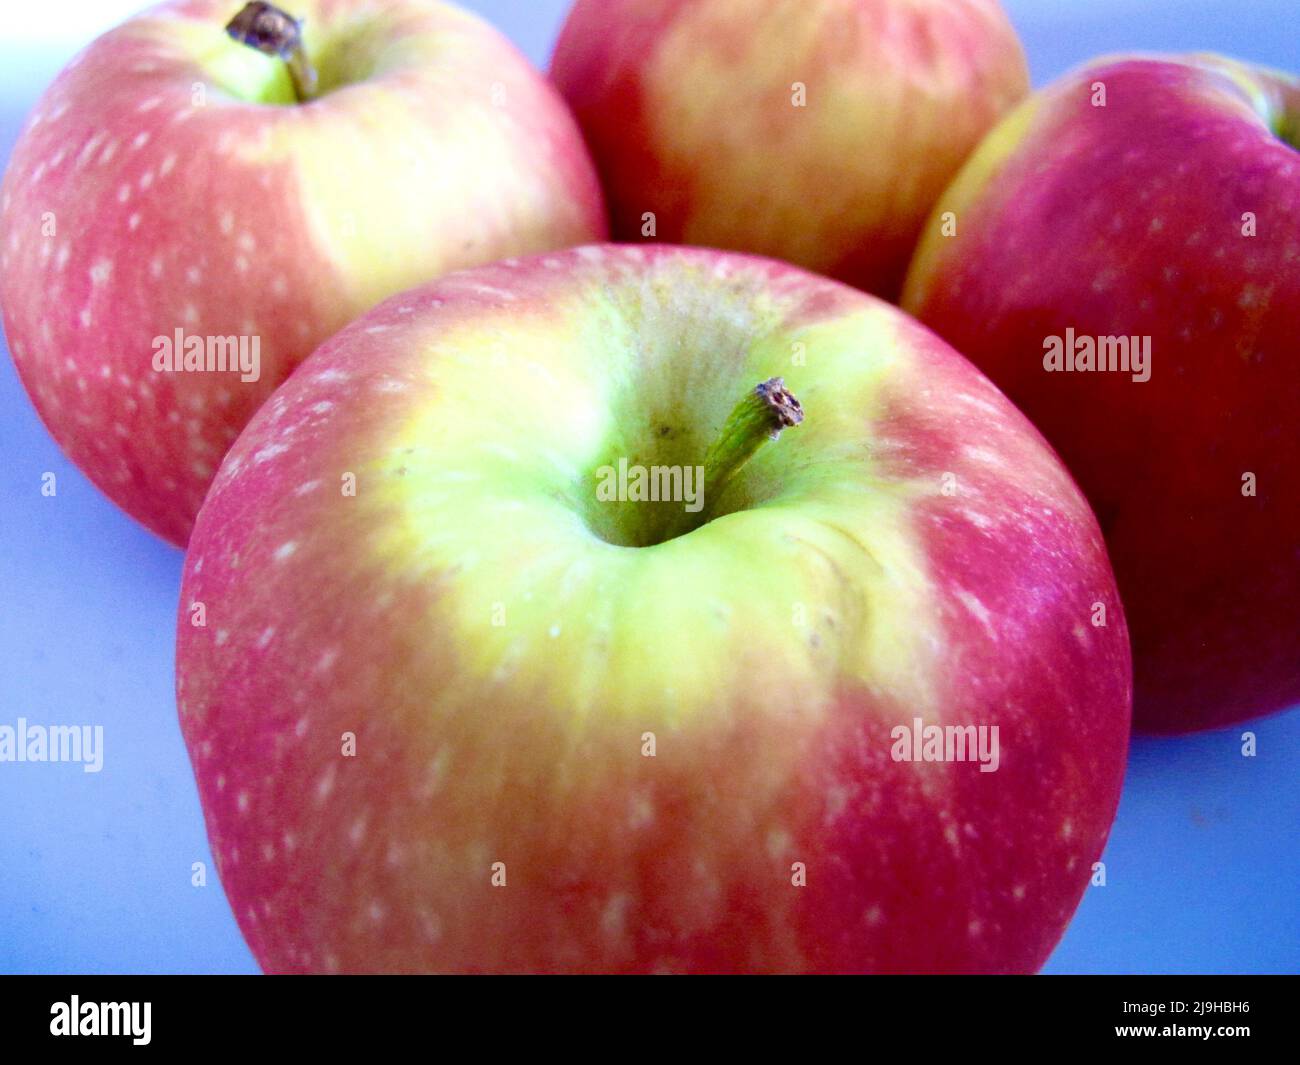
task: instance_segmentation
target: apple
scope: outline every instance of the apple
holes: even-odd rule
[[[182,545],[222,456],[254,411],[297,364],[331,333],[386,296],[453,269],[603,238],[606,218],[595,172],[563,100],[503,37],[478,18],[434,0],[294,0],[303,25],[283,24],[302,44],[277,42],[296,64],[245,46],[257,29],[236,3],[194,0],[155,7],[94,42],[64,70],[38,103],[17,145],[0,191],[0,305],[11,352],[27,391],[56,440],[97,486],[147,527]],[[295,66],[316,71],[315,96],[297,98]],[[239,41],[226,33],[233,16],[244,19]]]
[[[1129,727],[1131,668],[1125,621],[1098,526],[1080,491],[1038,433],[982,375],[938,338],[883,301],[776,261],[700,249],[597,245],[460,272],[387,301],[328,340],[258,412],[223,462],[189,543],[178,622],[177,701],[219,874],[252,953],[268,972],[394,971],[682,972],[1029,971],[1048,957],[1086,886],[1117,807]]]
[[[936,197],[986,131],[1030,90],[1021,44],[996,0],[693,0],[578,0],[564,24],[553,55],[551,75],[576,114],[601,174],[617,239],[698,244],[772,255],[894,300],[921,226]]]
[[[1286,707],[1300,699],[1300,452],[1294,425],[1300,402],[1300,154],[1300,82],[1288,76],[1213,56],[1108,58],[1071,73],[1034,97],[993,132],[939,201],[911,269],[903,304],[982,368],[1047,436],[1086,492],[1105,532],[1133,634],[1136,726],[1161,733],[1221,726]],[[1150,357],[1139,372],[1123,370],[1120,341]]]

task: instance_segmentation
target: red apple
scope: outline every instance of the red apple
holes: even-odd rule
[[[1026,63],[1019,41],[995,0],[578,0],[560,33],[550,72],[579,120],[603,179],[616,239],[638,241],[648,238],[734,249],[779,257],[890,298],[896,297],[911,250],[931,204],[985,132],[1029,91]]]
[[[1136,725],[1163,733],[1222,725],[1282,708],[1300,699],[1300,455],[1294,424],[1300,401],[1300,157],[1300,83],[1288,76],[1206,57],[1109,59],[1070,74],[1029,101],[994,132],[939,201],[911,271],[904,304],[979,365],[1042,430],[1079,480],[1105,531],[1134,636]],[[1067,344],[1082,356],[1090,345],[1121,370],[1055,370]],[[1133,351],[1149,347],[1149,364],[1124,372],[1118,337]]]
[[[382,298],[441,273],[511,255],[599,239],[606,225],[595,173],[564,103],[503,37],[476,17],[432,0],[304,0],[298,3],[308,60],[320,69],[316,97],[300,103],[285,64],[229,38],[224,27],[241,6],[228,0],[190,0],[154,8],[91,44],[51,85],[27,123],[0,190],[0,302],[10,349],[27,390],[58,443],[101,489],[150,529],[182,545],[222,455],[265,396],[323,339]],[[170,358],[193,339],[213,356],[175,373]],[[242,347],[252,373],[217,369],[229,337],[229,355]]]
[[[226,458],[197,522],[185,568],[178,636],[177,703],[222,881],[255,957],[267,971],[1032,971],[1044,961],[1069,920],[1101,851],[1118,801],[1129,725],[1130,661],[1125,623],[1098,526],[1071,478],[1023,415],[949,346],[884,302],[778,262],[692,248],[596,246],[463,272],[389,300],[332,338],[263,406]],[[636,500],[648,470],[659,501]]]

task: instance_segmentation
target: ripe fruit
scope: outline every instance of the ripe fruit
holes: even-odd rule
[[[772,255],[894,299],[921,225],[933,201],[986,131],[1029,91],[1027,68],[1019,42],[996,0],[597,0],[578,0],[561,31],[552,62],[552,77],[574,110],[601,173],[617,240],[700,244]]]
[[[93,43],[54,81],[29,120],[0,189],[0,300],[10,349],[31,398],[58,443],[98,486],[150,529],[182,545],[223,453],[265,398],[319,342],[381,298],[454,268],[600,238],[605,222],[596,178],[572,119],[552,89],[493,28],[454,7],[425,0],[397,0],[378,7],[358,0],[299,2],[307,55],[319,70],[318,98],[300,104],[284,64],[226,36],[231,3],[199,0],[154,8]],[[245,371],[221,369],[242,349]],[[188,371],[179,350],[196,344]]]
[[[1079,480],[1105,531],[1133,633],[1136,725],[1163,733],[1218,726],[1284,708],[1300,699],[1300,457],[1294,425],[1300,402],[1300,138],[1300,81],[1212,56],[1108,59],[1066,76],[1027,103],[996,129],[938,203],[910,273],[904,304],[981,367],[1041,429]],[[1143,372],[1049,371],[1046,349],[1087,342],[1097,349],[1150,347]],[[943,237],[939,216],[948,211],[956,221],[956,236]]]
[[[267,971],[1025,971],[1043,962],[1076,907],[1116,810],[1128,733],[1130,662],[1125,624],[1096,522],[1067,473],[1026,420],[955,351],[882,301],[776,262],[694,248],[601,246],[479,268],[393,298],[331,338],[264,406],[228,455],[197,521],[183,577],[176,692],[222,882],[253,953]],[[704,472],[701,508],[684,492],[606,492],[611,468]],[[972,761],[930,761],[926,728],[969,728]]]

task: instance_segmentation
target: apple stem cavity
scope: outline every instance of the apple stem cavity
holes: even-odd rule
[[[704,478],[708,499],[704,515],[706,519],[732,479],[758,451],[766,441],[778,439],[783,429],[799,425],[805,417],[798,399],[786,388],[782,378],[774,377],[760,383],[743,397],[731,412],[720,433],[707,452],[704,461]]]
[[[264,54],[281,58],[286,64],[298,103],[308,102],[315,97],[318,81],[316,71],[307,58],[303,45],[302,22],[272,4],[256,0],[245,5],[224,28],[230,37]]]

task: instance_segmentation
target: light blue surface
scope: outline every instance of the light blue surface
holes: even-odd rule
[[[0,362],[0,725],[17,721],[102,724],[105,732],[105,766],[97,775],[71,765],[0,765],[0,972],[256,972],[218,885],[191,887],[191,862],[212,863],[173,701],[173,629],[182,557],[115,509],[60,455],[22,391],[7,352]],[[1107,886],[1090,889],[1047,972],[1300,972],[1300,709],[1245,725],[1258,736],[1258,757],[1241,757],[1240,728],[1179,739],[1135,739],[1121,808],[1105,855]],[[1218,50],[1293,71],[1300,70],[1295,0],[1145,0],[1021,0],[1006,5],[1025,42],[1036,85],[1096,54],[1127,50]],[[56,30],[0,41],[0,157],[7,159],[22,120],[38,95],[86,36],[79,28],[116,21],[112,0],[91,4],[54,1],[40,7]],[[536,63],[543,64],[566,6],[564,0],[470,3],[505,30]],[[41,496],[41,477],[47,470],[58,475],[57,497]]]

